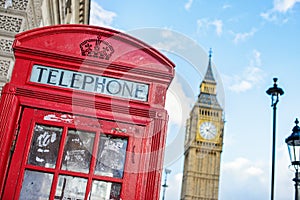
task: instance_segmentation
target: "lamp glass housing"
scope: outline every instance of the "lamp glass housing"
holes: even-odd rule
[[[300,166],[300,132],[296,131],[298,132],[293,132],[286,140],[287,145],[290,158],[291,162],[291,164],[296,168],[294,169],[298,170]]]

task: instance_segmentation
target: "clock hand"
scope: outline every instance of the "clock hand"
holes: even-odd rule
[[[209,133],[213,135],[215,135],[215,134],[212,130],[208,130]]]

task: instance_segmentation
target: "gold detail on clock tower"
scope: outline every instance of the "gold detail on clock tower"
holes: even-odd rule
[[[190,113],[190,116],[186,123],[185,150],[184,168],[181,192],[181,200],[217,200],[219,191],[220,163],[223,141],[224,122],[223,111],[217,99],[216,82],[213,74],[211,60],[211,49],[209,55],[209,61],[207,71],[200,86],[200,93],[197,100]]]

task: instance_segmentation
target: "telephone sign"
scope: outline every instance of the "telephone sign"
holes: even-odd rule
[[[16,35],[13,47],[16,60],[11,79],[2,90],[0,108],[0,199],[53,199],[138,200],[159,200],[168,115],[164,107],[167,90],[174,76],[174,64],[159,52],[146,44],[128,35],[109,29],[84,25],[60,25],[35,29]]]
[[[113,96],[120,97],[142,101],[147,101],[148,91],[148,85],[146,84],[130,81],[119,79],[101,76],[73,71],[61,69],[54,68],[38,65],[34,65],[32,69],[30,80],[32,82],[72,89],[85,91],[99,94],[103,94]]]

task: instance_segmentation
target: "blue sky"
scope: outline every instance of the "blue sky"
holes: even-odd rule
[[[275,188],[275,200],[292,199],[294,195],[293,181],[294,173],[289,167],[289,161],[287,149],[284,140],[291,132],[296,117],[300,117],[298,86],[300,60],[299,56],[300,48],[300,0],[184,0],[164,1],[102,0],[93,0],[91,6],[91,24],[116,29],[139,38],[156,48],[169,57],[176,65],[176,76],[169,90],[167,98],[167,108],[170,114],[170,118],[164,166],[172,170],[168,178],[169,187],[166,192],[166,200],[178,200],[180,195],[183,161],[183,153],[179,146],[183,147],[184,125],[190,109],[196,99],[199,92],[199,86],[207,66],[207,53],[211,47],[213,51],[214,72],[218,82],[218,99],[224,108],[226,121],[224,137],[224,146],[222,155],[220,185],[220,200],[240,200],[267,199],[270,195],[272,112],[270,97],[264,92],[273,84],[272,77],[279,77],[279,86],[283,88],[286,93],[279,100],[277,116],[276,159]],[[174,149],[178,150],[174,157]]]

